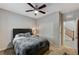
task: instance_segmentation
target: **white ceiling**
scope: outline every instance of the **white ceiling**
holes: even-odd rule
[[[23,15],[34,18],[39,18],[49,14],[52,13],[59,11],[63,13],[65,13],[79,9],[79,3],[46,3],[45,4],[47,5],[47,7],[43,9],[41,9],[47,13],[45,14],[38,13],[37,17],[36,15],[35,17],[34,12],[25,12],[25,10],[28,10],[33,8],[31,7],[25,3],[0,3],[0,8],[10,11]],[[43,3],[33,3],[33,5],[38,4],[36,5],[41,6],[43,4],[45,3]]]

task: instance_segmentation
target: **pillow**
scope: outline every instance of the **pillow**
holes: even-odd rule
[[[28,33],[25,33],[25,37],[31,37],[31,35],[28,31]]]
[[[23,33],[19,33],[18,35],[17,33],[15,37],[25,37],[25,34]]]

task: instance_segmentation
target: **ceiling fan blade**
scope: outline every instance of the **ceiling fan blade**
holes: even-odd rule
[[[26,3],[29,5],[33,8],[35,9],[35,7],[30,3]]]
[[[45,8],[47,6],[44,4],[37,9],[40,9]]]
[[[26,12],[35,11],[33,10],[26,10]]]
[[[38,11],[44,14],[47,12],[42,11]]]

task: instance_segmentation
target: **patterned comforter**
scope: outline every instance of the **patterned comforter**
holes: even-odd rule
[[[14,49],[17,55],[28,55],[35,54],[39,54],[39,50],[41,49],[48,48],[49,47],[49,43],[47,39],[42,38],[40,37],[33,36],[29,37],[16,37],[18,38],[15,37],[13,41]]]

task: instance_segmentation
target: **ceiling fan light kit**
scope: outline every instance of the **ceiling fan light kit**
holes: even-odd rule
[[[26,3],[34,9],[35,10],[26,10],[26,12],[30,12],[34,11],[35,17],[40,11],[40,13],[45,14],[47,13],[45,12],[40,10],[46,7],[46,5],[44,3],[42,6],[38,7],[38,5],[33,6],[31,3]]]

